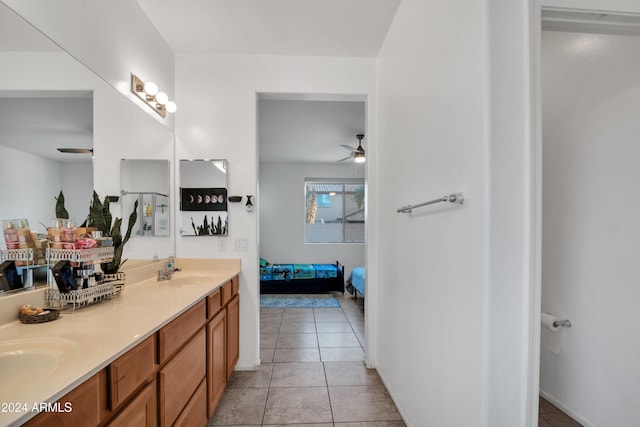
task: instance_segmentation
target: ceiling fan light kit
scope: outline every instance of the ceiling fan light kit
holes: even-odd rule
[[[353,158],[356,163],[364,163],[366,160],[365,151],[362,145],[362,139],[364,138],[364,134],[355,135],[359,141],[357,149],[347,145],[340,145],[344,148],[352,151],[350,156],[346,157],[337,161],[340,162]]]

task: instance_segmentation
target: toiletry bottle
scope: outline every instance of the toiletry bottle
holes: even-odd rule
[[[13,221],[5,221],[4,228],[4,233],[5,241],[7,245],[7,249],[18,249],[18,244],[17,246],[18,240],[17,231]]]
[[[169,270],[173,270],[175,266],[175,260],[173,254],[170,254],[167,261],[167,269]]]

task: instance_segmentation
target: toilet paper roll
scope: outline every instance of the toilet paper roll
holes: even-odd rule
[[[557,321],[561,321],[561,319],[548,313],[542,313],[541,316],[541,326],[549,329],[552,331],[556,331],[562,327],[560,326],[554,326],[554,322]]]

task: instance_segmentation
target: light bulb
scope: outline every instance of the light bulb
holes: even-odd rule
[[[173,113],[177,110],[177,106],[175,102],[171,101],[168,101],[165,107],[167,112],[172,113]]]
[[[161,105],[165,105],[166,104],[168,100],[168,96],[166,93],[162,92],[158,92],[155,96],[155,101],[156,99],[157,104]]]
[[[153,82],[148,82],[144,84],[144,92],[149,95],[151,96],[155,96],[158,92],[158,85]]]

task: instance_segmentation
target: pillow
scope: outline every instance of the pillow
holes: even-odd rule
[[[265,267],[265,266],[269,265],[269,262],[268,262],[262,258],[260,258],[260,265],[261,267]]]

